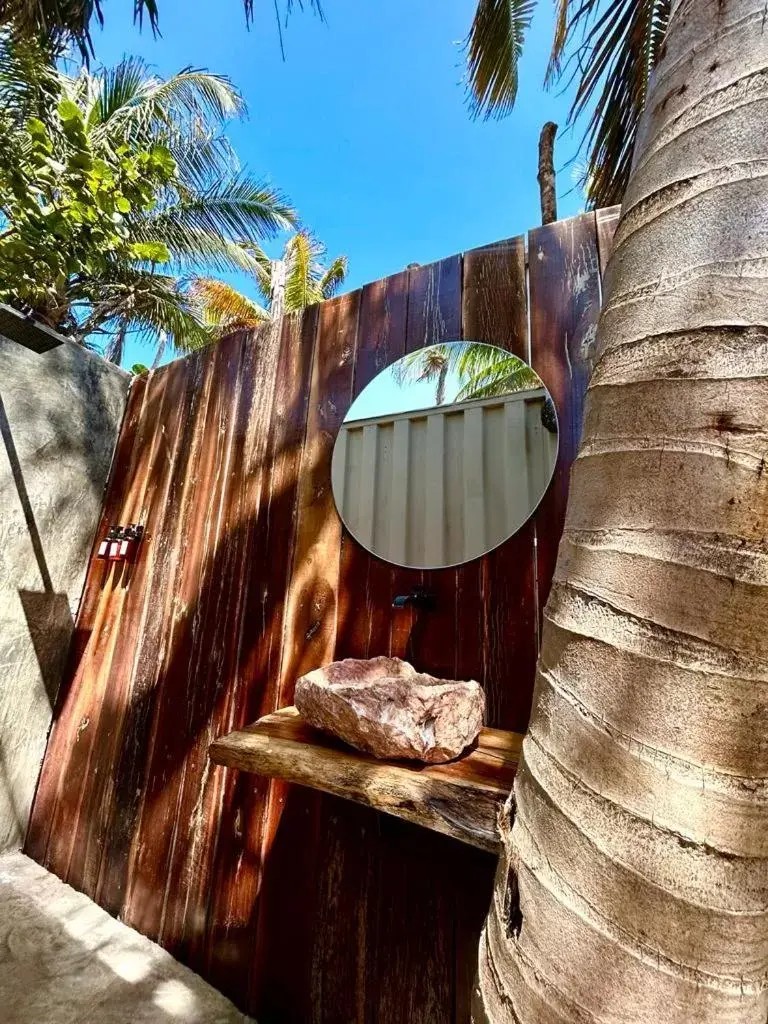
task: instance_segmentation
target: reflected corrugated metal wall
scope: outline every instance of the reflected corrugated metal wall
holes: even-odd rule
[[[345,524],[358,541],[375,554],[395,563],[428,568],[457,564],[494,548],[517,530],[537,506],[549,482],[557,454],[557,436],[542,425],[542,409],[547,396],[544,388],[428,409],[354,421],[343,425],[334,453],[332,472],[334,492]]]

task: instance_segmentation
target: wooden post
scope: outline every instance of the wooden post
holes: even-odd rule
[[[548,120],[544,125],[541,132],[539,142],[539,156],[537,180],[539,184],[542,215],[542,224],[546,225],[557,220],[556,186],[556,178],[554,164],[554,142],[558,125]]]

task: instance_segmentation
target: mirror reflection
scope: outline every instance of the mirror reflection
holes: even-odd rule
[[[553,402],[538,375],[524,362],[502,348],[464,340],[431,346],[405,356],[381,372],[357,397],[346,416],[335,445],[332,466],[333,491],[339,514],[350,533],[371,553],[397,565],[427,569],[455,566],[484,555],[513,535],[534,512],[552,479],[558,451],[558,424]]]

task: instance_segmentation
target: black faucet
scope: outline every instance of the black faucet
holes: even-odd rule
[[[392,608],[404,608],[409,606],[420,609],[427,610],[435,609],[436,603],[436,598],[435,594],[422,587],[417,587],[409,594],[395,596],[392,603]]]

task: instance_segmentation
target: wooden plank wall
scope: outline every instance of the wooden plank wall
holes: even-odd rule
[[[319,793],[213,767],[205,755],[211,739],[290,702],[296,676],[335,657],[401,654],[431,673],[483,681],[491,725],[524,731],[530,709],[541,606],[551,578],[582,414],[600,299],[600,275],[616,218],[616,211],[599,211],[534,230],[529,234],[529,273],[521,236],[386,278],[257,332],[243,333],[137,380],[132,388],[101,523],[145,522],[143,554],[134,567],[109,567],[92,560],[27,839],[27,853],[210,979],[263,1024],[463,1024],[467,1022],[477,940],[491,892],[494,858],[455,841]],[[552,393],[561,419],[561,445],[556,477],[536,518],[497,551],[457,570],[418,572],[393,568],[369,555],[342,532],[329,484],[333,441],[353,397],[388,363],[427,344],[460,338],[496,343],[532,361]],[[392,597],[421,583],[438,593],[435,612],[392,611]]]

